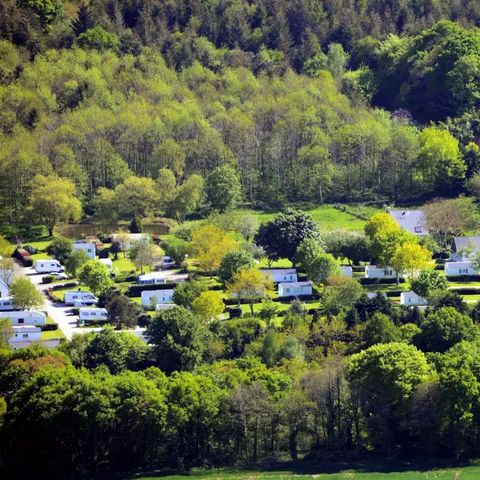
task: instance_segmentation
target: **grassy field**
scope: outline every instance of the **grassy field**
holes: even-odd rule
[[[366,220],[357,217],[357,215],[366,218],[381,210],[377,208],[369,207],[349,206],[348,211],[344,211],[329,205],[324,205],[304,211],[310,214],[319,225],[322,231],[327,231],[341,229],[351,231],[363,231]],[[256,216],[260,222],[265,222],[273,219],[278,212],[261,212],[250,210],[244,210],[237,213],[250,213]]]
[[[417,470],[387,471],[382,468],[378,469],[340,470],[333,473],[323,473],[321,468],[316,471],[312,469],[309,473],[305,473],[294,471],[217,471],[208,472],[202,471],[193,471],[187,475],[173,475],[157,477],[155,476],[142,476],[126,477],[126,478],[138,480],[184,480],[191,478],[202,480],[285,480],[296,478],[307,480],[311,480],[315,479],[320,480],[476,480],[480,479],[480,467],[476,466],[464,466],[466,467],[443,468],[428,470]]]
[[[56,330],[48,331],[42,331],[41,335],[41,339],[44,340],[54,340],[58,339],[59,340],[65,338],[65,337],[61,329],[57,328]],[[51,318],[47,316],[47,324],[50,324],[55,323]]]

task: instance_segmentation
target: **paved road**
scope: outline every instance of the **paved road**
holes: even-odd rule
[[[67,339],[71,338],[73,334],[77,332],[82,333],[85,329],[81,328],[77,328],[77,316],[73,315],[72,308],[62,303],[53,303],[46,295],[46,291],[50,285],[46,284],[42,284],[42,277],[46,274],[39,274],[31,267],[26,268],[22,268],[22,273],[28,276],[37,287],[45,296],[45,310],[52,320],[59,325],[59,327]]]
[[[102,327],[97,327],[87,328],[83,327],[79,328],[77,323],[78,317],[72,313],[72,306],[67,306],[62,302],[53,302],[46,296],[46,290],[52,285],[46,284],[42,284],[42,277],[46,274],[39,274],[31,267],[21,268],[20,273],[29,277],[36,286],[45,296],[45,305],[44,309],[48,315],[59,327],[67,339],[71,339],[74,333],[84,334],[93,331],[100,331]],[[133,330],[128,330],[144,340],[143,334],[145,330],[144,328],[137,327]]]

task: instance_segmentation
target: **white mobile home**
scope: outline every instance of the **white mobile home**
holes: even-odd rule
[[[294,297],[307,296],[312,295],[312,286],[311,282],[296,282],[280,283],[278,286],[278,297]]]
[[[170,256],[163,256],[160,265],[159,264],[160,269],[165,270],[173,268],[175,265],[175,263]]]
[[[472,261],[465,260],[465,261],[450,262],[446,262],[444,266],[445,276],[474,276],[479,275],[479,272]]]
[[[112,259],[108,258],[101,258],[103,259],[98,259],[98,263],[99,262],[103,264],[111,271],[113,270],[113,264]]]
[[[73,243],[73,251],[77,251],[81,250],[85,252],[88,256],[91,259],[95,259],[96,255],[96,247],[95,243],[91,242],[90,242],[77,241]]]
[[[107,321],[108,317],[107,309],[102,308],[83,307],[79,309],[79,320],[86,323],[93,321],[97,322],[100,321]]]
[[[350,266],[342,266],[342,272],[343,276],[349,277],[352,278],[353,276],[353,268]]]
[[[71,291],[65,292],[64,299],[64,303],[67,305],[71,305],[80,307],[83,306],[87,306],[96,304],[98,302],[98,298],[90,292],[77,290],[78,291]]]
[[[142,306],[147,308],[152,306],[157,307],[158,305],[169,304],[173,304],[173,299],[174,289],[165,289],[163,290],[145,290],[141,292],[141,302]]]
[[[9,312],[0,312],[0,318],[7,318],[11,320],[13,326],[28,325],[33,325],[38,326],[46,324],[46,317],[45,313],[36,311],[11,311]]]
[[[297,269],[260,269],[261,272],[266,275],[269,276],[274,283],[289,282],[298,282]]]
[[[390,267],[381,267],[374,265],[369,265],[365,267],[365,278],[376,279],[396,279],[397,275],[396,271]],[[401,274],[399,274],[399,278],[402,278],[404,276]]]
[[[161,284],[165,283],[165,273],[161,272],[152,272],[150,273],[144,274],[137,277],[137,282],[141,284]]]
[[[0,280],[0,298],[5,298],[9,296],[9,288],[7,284],[2,280]]]
[[[58,260],[50,259],[41,259],[34,262],[34,268],[37,273],[46,273],[63,272],[64,268]]]
[[[41,339],[41,329],[40,327],[24,325],[25,326],[13,326],[12,329],[11,336],[9,339],[9,344],[15,349],[29,346],[33,342],[39,342]]]
[[[413,291],[410,291],[406,292],[401,292],[400,297],[400,303],[401,305],[412,306],[426,306],[428,302],[425,298],[421,297],[414,292]]]

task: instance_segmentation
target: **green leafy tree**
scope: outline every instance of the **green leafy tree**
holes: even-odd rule
[[[478,329],[473,323],[472,319],[466,315],[457,311],[452,307],[442,307],[436,311],[429,313],[421,327],[422,331],[418,338],[418,343],[424,351],[444,352],[456,344],[464,340],[470,341],[478,337]]]
[[[295,211],[288,211],[288,212],[280,214],[273,220],[265,223],[261,225],[255,237],[255,243],[264,249],[269,259],[274,260],[282,258],[294,259],[298,247],[302,242],[308,238],[319,238],[319,228],[311,216],[303,212]]]
[[[411,288],[418,296],[428,299],[439,292],[445,292],[448,286],[448,281],[446,277],[436,270],[422,270],[418,276],[410,281]]]
[[[206,324],[188,310],[183,307],[176,307],[159,312],[148,327],[145,334],[149,343],[153,344],[153,349],[156,362],[159,367],[167,373],[184,370],[191,370],[200,363],[205,352],[208,346],[208,341],[210,334]]]
[[[45,301],[41,293],[29,278],[24,276],[17,276],[13,281],[10,286],[9,294],[15,306],[22,310],[30,310],[33,308],[37,308],[44,305]]]
[[[377,312],[366,322],[363,334],[363,339],[364,343],[367,348],[378,343],[391,343],[399,340],[400,335],[398,329],[390,318],[384,314]]]
[[[30,206],[35,217],[48,228],[49,235],[52,236],[55,225],[62,222],[67,222],[71,220],[76,221],[80,220],[81,214],[81,204],[76,195],[75,185],[69,180],[54,176],[50,176],[36,175],[33,180],[35,187],[35,194],[31,197]]]
[[[206,291],[206,286],[202,282],[196,281],[186,281],[188,282],[179,283],[176,287],[174,291],[173,297],[173,301],[176,305],[191,309],[193,302],[202,292]]]
[[[248,252],[244,250],[237,250],[226,254],[222,259],[220,265],[218,272],[219,279],[225,284],[229,282],[234,276],[237,272],[243,269],[248,269],[253,267],[255,263],[252,255]]]
[[[441,130],[436,127],[426,127],[420,134],[420,150],[417,168],[422,180],[427,187],[431,189],[445,191],[445,189],[453,190],[464,180],[466,171],[466,166],[461,156],[458,141],[447,130]]]
[[[91,49],[101,51],[109,50],[118,51],[120,46],[120,42],[118,36],[113,33],[107,31],[100,26],[97,26],[89,28],[78,36],[77,41],[79,46],[85,49]]]
[[[102,263],[96,260],[90,260],[81,267],[78,276],[79,280],[87,286],[95,295],[99,295],[108,289],[113,284],[108,267]]]
[[[76,250],[67,257],[65,261],[65,270],[71,277],[76,277],[77,273],[85,263],[87,263],[90,259],[87,253],[83,250]]]
[[[431,252],[427,249],[416,243],[407,242],[397,246],[391,259],[390,265],[394,268],[397,273],[397,285],[399,282],[399,274],[403,274],[408,278],[412,278],[422,270],[434,267],[434,262],[431,257]]]
[[[228,285],[228,291],[233,297],[237,299],[240,305],[241,300],[245,300],[249,304],[251,314],[254,315],[254,304],[266,296],[267,292],[272,289],[273,286],[271,280],[261,272],[255,269],[245,269],[236,273]]]
[[[61,237],[57,237],[49,244],[46,251],[56,259],[62,263],[64,263],[73,252],[73,245],[72,241],[66,238]]]
[[[239,201],[241,200],[242,192],[240,180],[238,174],[235,169],[228,165],[222,165],[212,170],[209,174],[206,179],[204,188],[206,193],[207,200],[211,208],[223,212],[235,208]]]
[[[224,311],[225,307],[222,297],[220,293],[216,291],[203,291],[192,303],[192,309],[195,314],[201,318],[211,321],[215,319]]]
[[[389,453],[397,439],[399,422],[405,409],[409,407],[413,393],[418,385],[429,380],[432,373],[424,354],[413,346],[403,343],[387,343],[375,345],[351,357],[349,363],[347,371],[347,377],[352,389],[354,397],[357,399],[368,424],[370,439],[376,443],[379,448]]]
[[[144,360],[147,349],[146,345],[135,335],[127,332],[115,332],[112,327],[108,326],[93,335],[85,349],[84,356],[84,363],[87,368],[92,369],[105,365],[109,369],[112,374],[117,374],[126,369],[138,369]]]

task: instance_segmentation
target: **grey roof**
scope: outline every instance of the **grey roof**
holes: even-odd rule
[[[428,235],[428,229],[426,223],[424,212],[421,210],[389,210],[388,213],[396,220],[399,225],[408,231],[414,234],[419,235]]]
[[[468,237],[464,236],[465,237],[454,237],[452,248],[453,251],[458,252],[462,250],[467,249],[473,248],[475,254],[476,253],[480,252],[480,236],[472,236]]]

